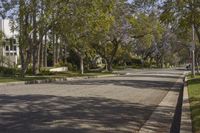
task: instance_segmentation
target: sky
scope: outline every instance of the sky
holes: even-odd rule
[[[128,0],[129,4],[130,3],[134,0]]]

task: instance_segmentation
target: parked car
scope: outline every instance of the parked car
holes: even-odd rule
[[[191,65],[189,63],[187,66],[186,64],[186,69],[189,70],[191,70]]]

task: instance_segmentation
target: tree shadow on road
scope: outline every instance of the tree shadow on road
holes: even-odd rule
[[[98,78],[100,79],[90,80],[81,80],[67,81],[55,82],[52,84],[75,85],[108,85],[110,84],[118,86],[124,86],[136,88],[141,89],[155,89],[168,90],[172,88],[175,91],[180,91],[181,86],[182,88],[183,83],[175,83],[176,80],[170,81],[161,80],[157,81],[145,80],[125,79],[112,78],[106,79]]]
[[[159,78],[157,79],[162,78],[166,78],[164,79],[168,78],[177,79],[181,76],[177,75],[159,75],[147,74],[143,75],[145,74],[136,74],[132,75],[126,75],[122,77],[134,77],[135,78],[139,77],[143,78],[141,77],[150,78]]]
[[[43,95],[28,95],[18,96],[4,95],[0,95],[0,132],[3,133],[132,133],[137,131],[151,115],[156,106],[149,106],[133,103],[125,102],[117,100],[110,99],[98,97],[62,97]],[[161,124],[167,124],[169,119],[168,112],[172,111],[173,109],[169,107],[162,107],[159,114],[160,118],[156,121]]]

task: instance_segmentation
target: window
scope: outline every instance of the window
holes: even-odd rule
[[[9,51],[9,46],[6,46],[6,51]]]
[[[10,46],[10,51],[14,50],[13,49],[13,46]]]
[[[16,45],[15,47],[14,45],[14,51],[18,50],[17,49]]]
[[[17,56],[17,53],[15,51],[14,55]]]
[[[13,39],[13,43],[16,44],[16,39]]]

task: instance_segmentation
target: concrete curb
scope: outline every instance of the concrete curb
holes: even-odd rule
[[[109,75],[104,75],[94,76],[90,76],[76,77],[68,77],[58,78],[50,79],[40,80],[26,81],[25,84],[39,84],[48,83],[61,82],[75,80],[80,80],[85,79],[96,78],[109,77],[120,76],[117,74],[111,74]]]
[[[180,129],[180,133],[192,133],[192,125],[191,116],[190,107],[189,100],[188,91],[187,82],[187,78],[185,77],[183,92],[183,100],[182,109],[181,122]]]
[[[80,80],[85,79],[96,78],[111,77],[119,76],[119,74],[110,74],[108,75],[103,75],[95,76],[91,76],[75,77],[66,77],[54,78],[50,79],[36,80],[28,81],[14,82],[4,83],[0,83],[0,86],[8,86],[19,85],[28,84],[26,85],[31,84],[43,84],[48,83],[61,82],[75,80]]]
[[[157,107],[153,112],[149,118],[144,124],[139,131],[139,133],[169,133],[171,129],[171,128],[175,113],[178,100],[179,96],[177,92],[175,91],[174,91],[179,83],[183,84],[183,76],[182,76],[176,81],[175,85],[171,88],[167,94],[160,103]]]

